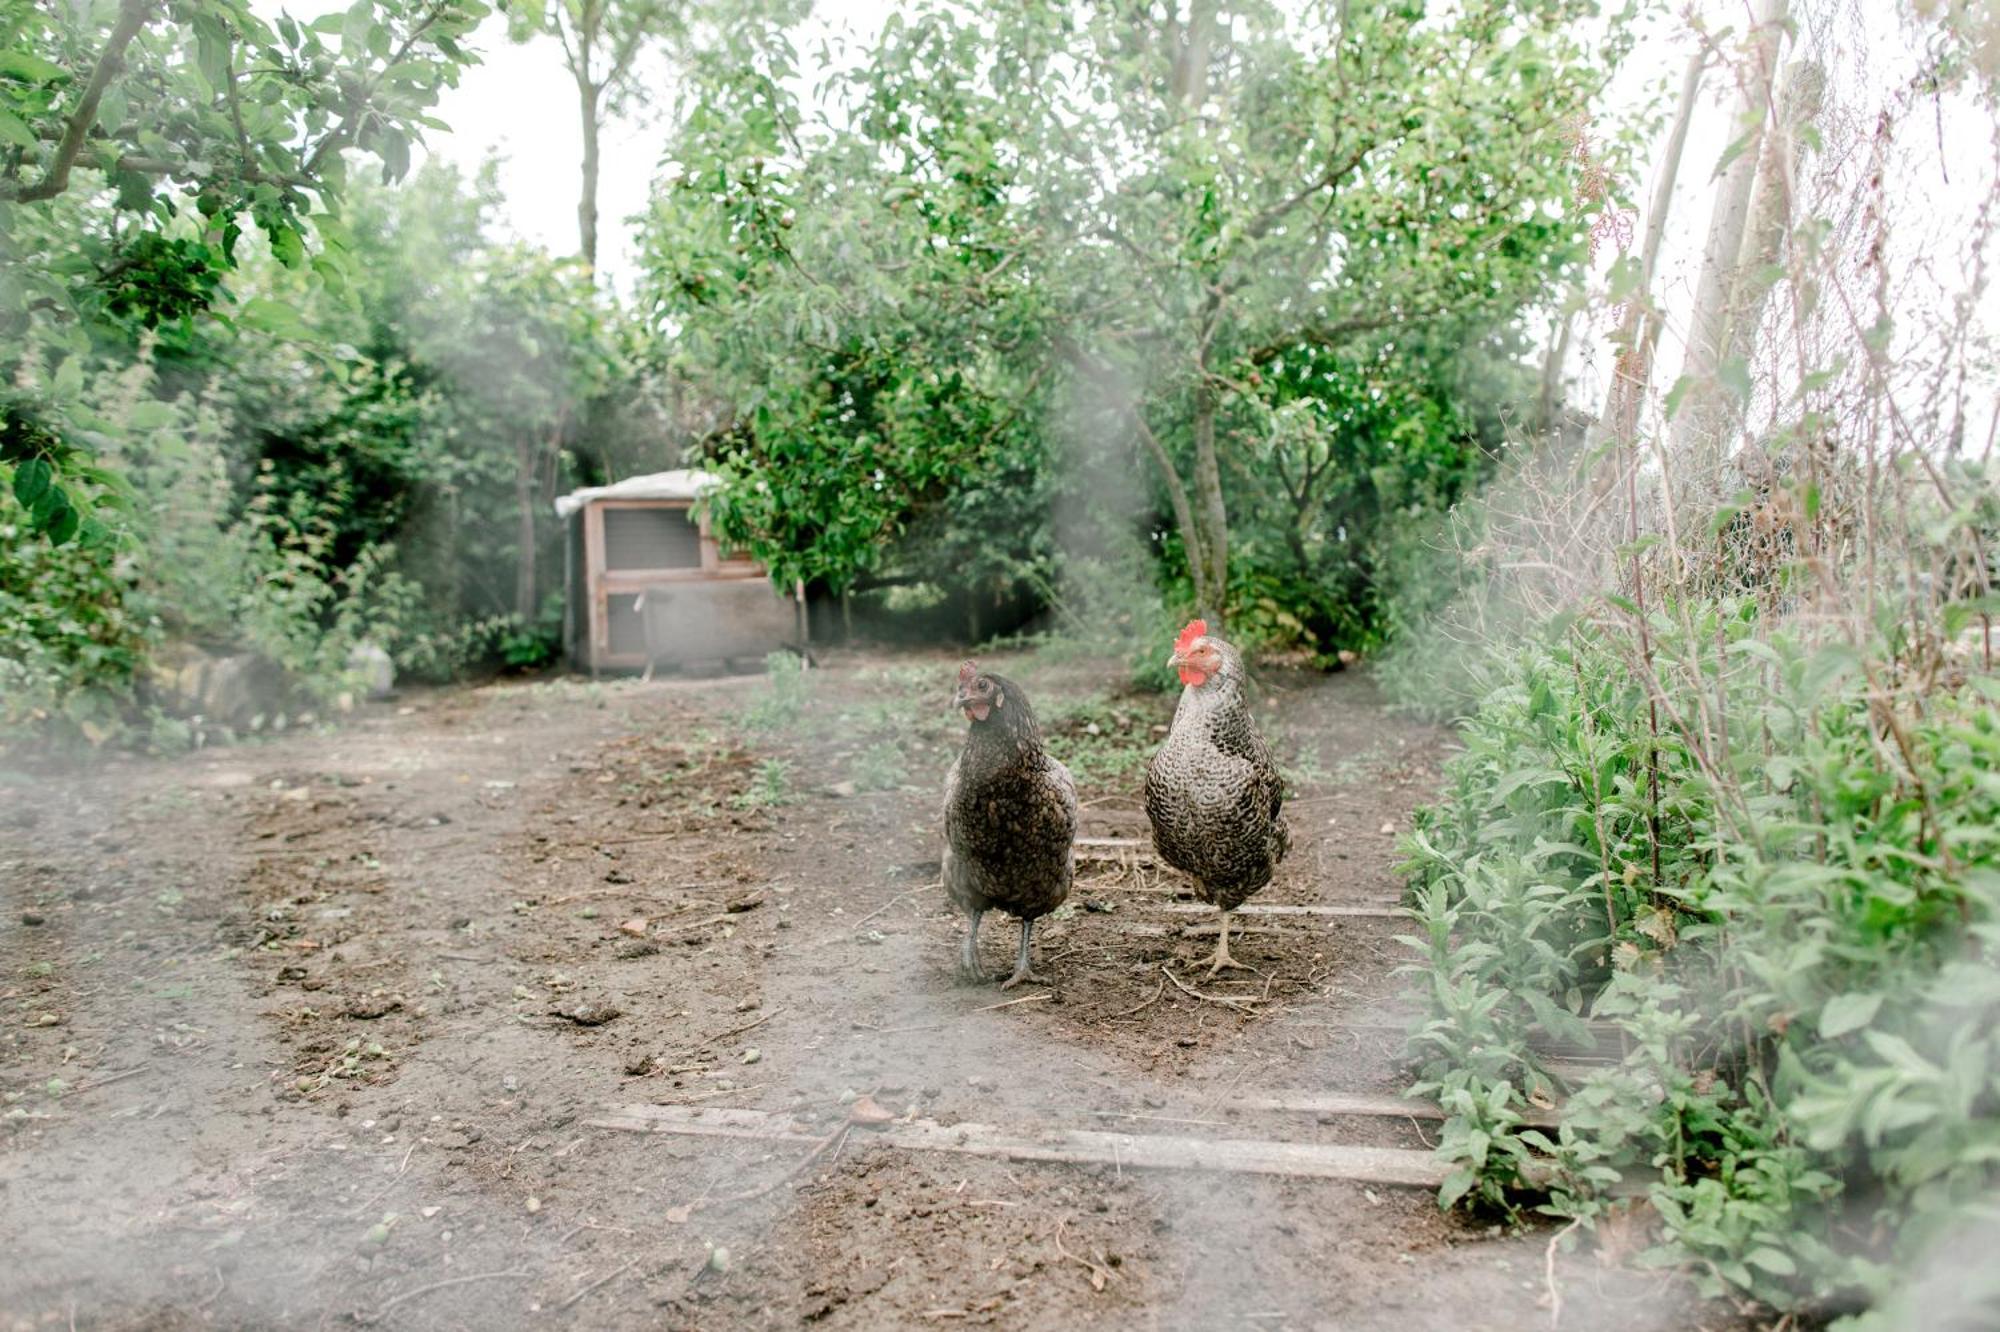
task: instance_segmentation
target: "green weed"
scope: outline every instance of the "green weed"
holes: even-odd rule
[[[802,659],[787,650],[766,655],[767,680],[739,717],[744,726],[758,730],[780,730],[797,724],[814,692],[815,675],[803,669]]]
[[[775,807],[790,803],[792,796],[791,779],[793,764],[786,759],[770,758],[760,762],[750,787],[730,800],[731,807],[741,810],[754,810]]]
[[[856,758],[851,768],[852,779],[859,788],[865,790],[891,790],[900,787],[907,778],[907,765],[902,746],[892,741],[880,741],[866,747]]]

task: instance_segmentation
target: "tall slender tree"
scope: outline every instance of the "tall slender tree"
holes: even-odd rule
[[[674,0],[521,0],[509,7],[510,35],[518,42],[543,34],[557,39],[576,90],[582,139],[580,196],[577,208],[580,256],[595,272],[599,245],[598,205],[601,133],[606,123],[632,109],[643,97],[643,85],[638,76],[644,55],[682,39],[687,30],[682,6]]]

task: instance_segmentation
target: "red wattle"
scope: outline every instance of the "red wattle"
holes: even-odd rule
[[[1178,670],[1178,674],[1182,683],[1187,686],[1199,686],[1203,684],[1207,677],[1205,673],[1190,665],[1183,665]]]

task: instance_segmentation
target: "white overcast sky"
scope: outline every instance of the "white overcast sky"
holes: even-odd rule
[[[452,126],[451,134],[430,133],[430,150],[470,171],[491,154],[500,161],[500,182],[507,196],[507,226],[525,240],[561,254],[578,248],[576,205],[580,187],[581,133],[575,91],[556,42],[546,38],[518,46],[507,40],[504,23],[496,16],[483,27],[477,45],[484,63],[464,71],[460,85],[444,96],[436,117]],[[658,61],[647,69],[653,106],[636,117],[608,125],[600,140],[599,272],[618,291],[629,291],[633,270],[635,229],[627,223],[646,203],[675,96],[671,71]],[[796,40],[803,62],[829,37],[871,38],[894,5],[888,0],[822,1]]]

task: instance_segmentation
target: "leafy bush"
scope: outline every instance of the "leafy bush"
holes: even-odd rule
[[[1916,687],[1907,669],[1937,647],[1894,638],[1865,655],[1843,640],[1816,641],[1743,598],[1665,604],[1645,617],[1654,661],[1634,660],[1624,638],[1587,623],[1515,654],[1466,724],[1441,803],[1422,813],[1406,845],[1428,1015],[1412,1042],[1423,1063],[1417,1093],[1439,1097],[1450,1114],[1442,1148],[1456,1165],[1442,1195],[1509,1208],[1524,1186],[1547,1191],[1544,1213],[1596,1221],[1612,1210],[1618,1181],[1642,1179],[1661,1236],[1651,1261],[1691,1265],[1708,1292],[1744,1292],[1776,1308],[1822,1310],[1888,1293],[1899,1260],[1991,1200],[2000,1175],[2000,713],[2000,681],[1947,641],[1938,674]],[[1544,1051],[1552,1040],[1585,1043],[1610,1040],[1615,1063],[1570,1083]],[[1521,1119],[1567,1092],[1554,1133],[1522,1128]]]
[[[1044,581],[1037,589],[1054,611],[1055,625],[1042,639],[1043,655],[1053,663],[1088,657],[1110,657],[1125,661],[1133,686],[1156,692],[1178,687],[1178,680],[1166,661],[1175,636],[1186,620],[1158,586],[1149,556],[1135,539],[1115,533],[1100,552],[1071,559],[1060,582]]]
[[[0,749],[36,736],[79,737],[98,744],[119,733],[137,673],[159,629],[136,601],[132,570],[108,545],[51,544],[30,530],[30,518],[5,487],[0,487]]]

